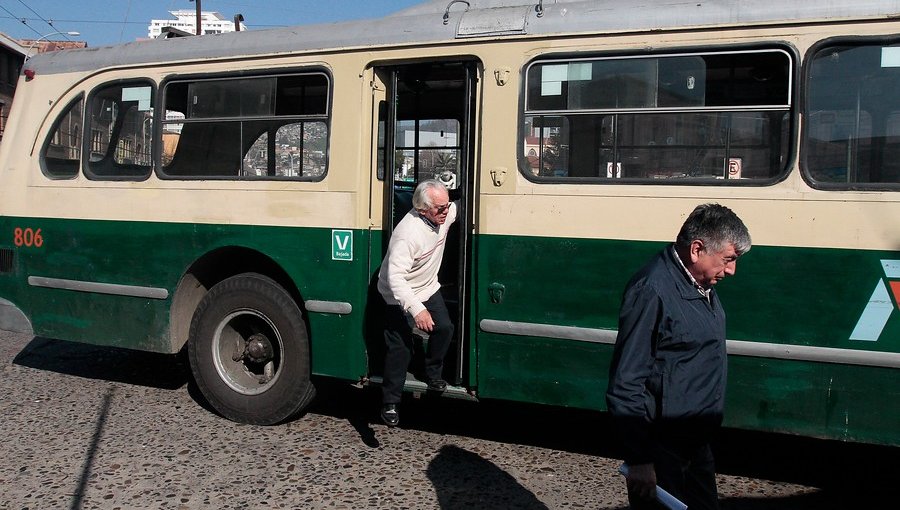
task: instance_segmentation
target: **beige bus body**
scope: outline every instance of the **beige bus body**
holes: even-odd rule
[[[796,149],[786,178],[775,184],[759,186],[675,186],[636,184],[552,184],[529,181],[518,170],[519,143],[517,125],[522,114],[522,73],[529,60],[549,54],[595,54],[649,48],[659,51],[726,47],[747,43],[787,43],[802,57],[811,44],[836,34],[834,25],[817,24],[766,28],[734,28],[613,35],[468,39],[419,46],[351,48],[330,51],[154,64],[50,75],[21,80],[3,147],[3,186],[0,190],[0,214],[18,216],[204,223],[314,226],[340,228],[380,228],[382,210],[369,202],[379,196],[380,184],[374,178],[374,65],[452,59],[467,54],[478,60],[483,74],[480,80],[476,169],[478,196],[476,233],[539,236],[550,234],[568,237],[649,240],[667,240],[695,203],[713,200],[729,204],[752,226],[755,243],[770,245],[876,249],[896,249],[900,244],[900,218],[896,213],[898,194],[873,191],[824,191],[811,188],[797,169]],[[40,173],[39,149],[54,120],[72,100],[104,82],[141,77],[158,83],[173,76],[237,70],[324,69],[331,73],[332,95],[329,166],[326,178],[319,182],[255,181],[181,181],[155,177],[137,182],[88,180],[82,173],[75,179],[53,180]],[[900,32],[900,21],[838,25],[841,34],[888,35]],[[616,218],[615,222],[599,223],[580,221],[589,215]],[[507,78],[502,85],[495,77],[501,73]],[[656,222],[645,222],[647,216],[662,219]]]

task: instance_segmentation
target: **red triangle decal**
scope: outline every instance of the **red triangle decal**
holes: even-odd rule
[[[890,286],[893,293],[895,302],[900,309],[900,281],[889,281]]]

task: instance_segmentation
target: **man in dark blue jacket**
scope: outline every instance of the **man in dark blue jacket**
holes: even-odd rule
[[[718,509],[714,464],[709,442],[722,421],[726,375],[725,314],[713,286],[720,280],[735,273],[737,259],[751,248],[751,240],[747,228],[732,210],[717,204],[703,204],[694,209],[683,225],[674,244],[668,246],[632,277],[625,290],[620,311],[619,328],[611,367],[607,398],[608,407],[623,443],[628,471],[626,479],[631,509],[660,508],[654,503],[657,484],[687,504],[691,510]]]

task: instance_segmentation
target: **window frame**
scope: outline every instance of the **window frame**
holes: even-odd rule
[[[535,56],[524,65],[521,72],[517,157],[519,173],[529,181],[538,184],[563,184],[709,186],[771,186],[785,180],[790,174],[797,156],[798,132],[800,105],[798,96],[800,69],[799,51],[789,42],[772,40],[758,43],[733,45],[676,47],[652,51],[607,51],[548,53]],[[630,177],[621,178],[538,176],[531,173],[525,150],[526,117],[559,117],[593,115],[664,114],[766,112],[783,111],[788,115],[786,145],[782,149],[785,157],[780,171],[771,177],[756,179],[688,178],[662,179]],[[782,52],[787,57],[789,66],[788,75],[787,105],[721,106],[661,107],[647,108],[613,108],[574,110],[527,110],[529,71],[534,65],[605,60],[650,59],[665,57],[692,57],[767,52]]]
[[[154,154],[155,171],[158,178],[162,180],[187,181],[214,181],[237,182],[275,181],[292,182],[320,182],[327,177],[331,160],[330,150],[331,146],[334,88],[334,80],[330,71],[321,65],[270,69],[255,72],[227,71],[208,73],[171,74],[161,81],[157,98],[157,109],[154,130],[154,144],[158,147]],[[193,82],[272,78],[310,75],[322,75],[326,81],[325,111],[323,115],[288,115],[278,116],[274,113],[262,116],[206,117],[190,121],[196,123],[221,121],[236,122],[259,122],[280,120],[294,120],[305,123],[322,122],[326,127],[324,172],[320,175],[311,177],[275,176],[264,175],[256,176],[192,175],[173,175],[166,173],[163,163],[162,134],[166,109],[166,98],[169,85],[181,83],[189,84]]]
[[[84,114],[81,162],[81,171],[86,178],[92,181],[126,181],[139,182],[148,180],[154,173],[155,163],[154,151],[155,147],[153,131],[150,135],[150,148],[151,154],[149,167],[147,171],[138,175],[105,175],[94,173],[90,167],[91,163],[90,159],[93,129],[90,119],[90,111],[96,96],[101,90],[116,86],[149,86],[151,90],[151,108],[156,108],[158,96],[158,88],[156,82],[149,77],[138,76],[127,78],[117,79],[101,83],[93,87],[87,97],[84,107]],[[151,118],[155,121],[157,113],[155,109]],[[144,165],[131,165],[138,168],[147,167]]]
[[[900,34],[891,35],[857,36],[839,36],[826,38],[818,41],[810,46],[803,57],[803,67],[801,76],[802,84],[803,99],[800,110],[802,120],[800,129],[803,134],[799,141],[799,157],[798,164],[802,178],[807,185],[814,189],[824,191],[900,191],[900,181],[893,183],[860,182],[844,183],[820,181],[813,178],[807,162],[810,150],[810,144],[807,134],[809,130],[810,115],[809,108],[811,70],[814,57],[822,50],[834,46],[852,46],[859,47],[880,45],[885,46],[893,44],[900,46]]]
[[[49,179],[56,180],[73,180],[78,178],[83,172],[84,138],[84,130],[86,123],[86,106],[87,108],[86,94],[81,91],[76,97],[69,101],[57,116],[50,130],[48,131],[39,153],[39,164],[42,174]],[[79,154],[76,171],[71,175],[57,175],[50,173],[46,160],[46,153],[59,127],[63,120],[72,110],[78,102],[82,102],[82,110],[81,121],[79,127],[82,139],[79,145]]]
[[[450,118],[437,119],[437,118],[418,118],[412,119],[413,125],[414,138],[413,145],[402,145],[395,143],[394,151],[412,152],[414,161],[413,168],[413,180],[407,180],[398,179],[395,171],[394,182],[403,183],[408,183],[419,182],[419,175],[423,165],[421,156],[423,152],[432,150],[437,151],[454,151],[454,157],[457,166],[454,172],[454,176],[459,176],[459,159],[463,149],[462,141],[460,139],[460,133],[462,124],[458,119]],[[454,133],[456,137],[456,143],[452,145],[435,146],[421,145],[422,123],[435,122],[443,122],[450,121],[456,122]],[[395,129],[399,127],[401,122],[408,122],[411,120],[403,120],[395,124]],[[378,146],[379,151],[386,151],[386,147]],[[394,137],[395,141],[399,138],[395,133]],[[378,180],[384,180],[383,175]]]

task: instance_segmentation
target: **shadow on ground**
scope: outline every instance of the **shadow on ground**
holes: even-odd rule
[[[755,510],[888,508],[900,453],[900,448],[839,442],[777,434],[725,429],[715,445],[718,472],[734,476],[797,484],[813,488],[809,493],[781,498],[766,496],[761,486],[760,493],[722,500],[722,510]],[[406,394],[401,408],[401,427],[437,433],[464,436],[505,443],[520,444],[610,458],[621,458],[607,415],[599,412],[501,401],[472,402],[431,396],[416,398]],[[95,346],[35,337],[14,357],[13,364],[80,377],[172,390],[188,386],[189,393],[198,405],[211,409],[193,384],[185,354],[166,355],[118,348]],[[316,378],[318,396],[307,412],[327,415],[348,420],[359,434],[358,440],[373,448],[380,446],[371,424],[379,423],[380,387],[359,388],[344,382]],[[457,472],[473,471],[496,483],[517,483],[511,477],[477,455],[458,448],[444,448],[429,466],[429,477],[453,468]],[[516,499],[509,507],[543,508],[531,493],[523,488],[506,492]],[[454,483],[442,487],[439,475],[433,478],[444,508],[455,508]],[[487,498],[491,494],[489,486],[483,494]]]
[[[729,475],[793,483],[819,489],[803,495],[781,498],[749,496],[722,501],[722,510],[742,509],[755,510],[822,509],[826,510],[855,508],[866,509],[895,508],[891,503],[900,455],[900,448],[875,445],[859,444],[770,433],[725,429],[715,447],[718,472]]]
[[[724,428],[714,446],[719,474],[762,480],[757,493],[721,499],[722,510],[823,510],[855,508],[884,508],[893,486],[900,449],[893,447],[848,443],[778,434]],[[614,438],[610,421],[605,413],[540,405],[494,401],[471,402],[437,397],[412,398],[407,394],[401,406],[401,427],[443,434],[464,436],[505,443],[521,444],[596,456],[620,459],[621,453]],[[328,415],[350,421],[361,434],[361,441],[376,448],[378,443],[370,444],[372,425],[379,423],[380,388],[356,388],[347,384],[324,380],[318,382],[318,398],[308,412]],[[774,497],[766,492],[765,481],[799,484],[810,488],[807,493],[785,497]],[[447,455],[441,462],[456,463],[471,461],[476,471],[487,460],[470,458],[475,454],[461,450],[440,452]],[[532,508],[525,494],[523,504],[511,507]],[[447,497],[452,498],[453,492],[448,490]],[[459,508],[451,504],[442,508]]]
[[[518,483],[516,479],[493,463],[477,454],[453,445],[444,445],[429,464],[426,473],[434,487],[441,510],[481,508],[508,508],[542,510],[547,510],[547,506],[538,500],[533,493]]]
[[[106,380],[169,390],[180,389],[190,380],[190,372],[185,354],[159,354],[112,347],[97,346],[38,337],[34,337],[13,359],[14,364],[26,367],[92,379]]]

